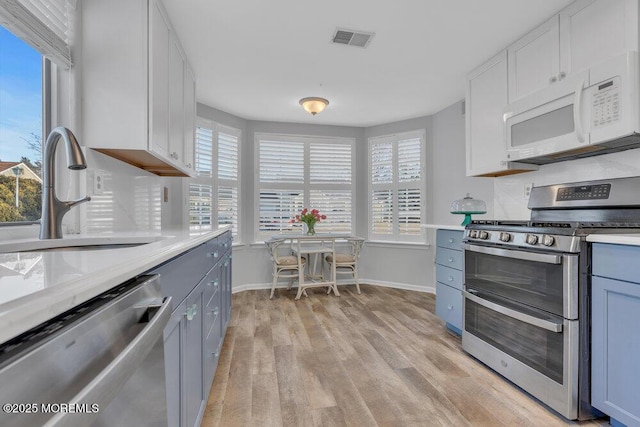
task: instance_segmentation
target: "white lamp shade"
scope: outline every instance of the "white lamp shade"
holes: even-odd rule
[[[329,101],[323,98],[317,97],[308,97],[300,100],[299,102],[302,107],[310,114],[315,115],[323,111],[329,103]]]

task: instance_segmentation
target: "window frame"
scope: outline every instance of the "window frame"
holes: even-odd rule
[[[404,234],[400,232],[399,209],[398,210],[399,200],[398,195],[400,190],[414,188],[418,188],[420,192],[420,200],[419,223],[426,223],[427,180],[426,175],[426,129],[419,129],[399,133],[369,137],[367,141],[367,231],[368,239],[373,242],[406,243],[416,244],[425,242],[424,234],[421,230],[418,234]],[[399,169],[398,148],[399,142],[416,138],[420,138],[420,180],[410,181],[404,184],[399,181]],[[388,234],[375,233],[373,229],[373,189],[392,190],[392,233]],[[392,173],[392,179],[390,183],[374,184],[372,174],[373,158],[373,144],[391,143],[392,149],[392,157],[391,161]],[[414,181],[417,185],[408,185]]]
[[[275,140],[285,142],[300,143],[304,145],[303,183],[267,183],[266,186],[276,189],[289,190],[301,190],[303,194],[303,207],[314,208],[310,204],[310,195],[313,190],[351,190],[351,204],[350,233],[354,235],[356,228],[357,209],[356,198],[356,139],[351,137],[338,137],[314,135],[306,135],[260,132],[255,132],[254,137],[254,162],[255,166],[254,181],[254,214],[253,221],[254,227],[253,238],[254,244],[263,242],[276,233],[260,233],[260,193],[261,189],[260,174],[260,144],[262,140]],[[310,183],[311,166],[310,159],[310,145],[315,144],[336,144],[349,145],[351,149],[351,166],[350,183],[331,184],[327,183]]]
[[[200,116],[196,116],[195,127],[203,127],[212,130],[212,177],[200,177],[196,175],[186,180],[186,193],[189,199],[187,207],[187,226],[191,229],[196,229],[200,227],[206,227],[217,228],[220,226],[219,221],[219,190],[221,183],[227,187],[236,187],[237,197],[236,222],[235,227],[237,233],[232,232],[235,244],[241,243],[242,230],[241,219],[242,206],[241,205],[241,185],[242,177],[241,160],[242,130]],[[190,225],[190,219],[191,214],[190,207],[190,185],[200,183],[212,186],[212,206],[211,225]],[[233,136],[237,138],[237,171],[235,185],[233,180],[223,180],[218,177],[219,163],[219,133]]]

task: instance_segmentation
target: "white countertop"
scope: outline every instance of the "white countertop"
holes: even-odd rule
[[[437,229],[456,230],[461,231],[465,230],[465,227],[460,225],[448,225],[428,224],[422,224],[420,225],[422,228],[433,229]]]
[[[586,241],[594,243],[603,243],[618,244],[640,246],[640,233],[629,233],[627,234],[592,234],[586,237]]]
[[[112,233],[108,235],[113,237],[132,236],[158,236],[159,240],[141,246],[111,249],[37,252],[0,253],[0,344],[43,322],[52,318],[178,255],[227,231],[230,227],[226,226],[213,231],[209,230],[196,231],[190,230],[167,231],[159,233]],[[86,235],[83,237],[105,236],[106,235]]]

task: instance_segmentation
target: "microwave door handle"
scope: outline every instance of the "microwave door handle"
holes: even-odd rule
[[[467,299],[477,304],[497,312],[504,315],[531,325],[542,328],[549,331],[557,333],[561,333],[563,329],[563,325],[552,322],[529,315],[503,306],[486,300],[473,294],[471,289],[470,291],[463,291],[463,296]]]
[[[144,360],[148,353],[158,340],[162,338],[164,329],[170,319],[172,306],[170,297],[166,297],[161,305],[153,304],[148,305],[148,309],[157,309],[151,319],[132,341],[118,354],[112,362],[107,366],[88,384],[68,402],[72,404],[94,403],[98,404],[100,409],[106,407],[116,393]],[[85,415],[71,412],[60,412],[46,423],[44,427],[71,426],[80,426],[85,425],[92,420],[95,414],[89,413]]]
[[[579,142],[582,143],[585,141],[585,137],[581,119],[582,101],[583,92],[585,80],[581,79],[579,84],[576,90],[575,97],[573,105],[573,115],[575,127],[575,131]]]

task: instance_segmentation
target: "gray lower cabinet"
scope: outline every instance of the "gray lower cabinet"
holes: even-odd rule
[[[448,328],[459,334],[461,334],[463,314],[462,310],[463,302],[462,290],[463,280],[463,254],[461,246],[464,231],[452,230],[438,229],[436,233],[436,315],[446,322]]]
[[[223,321],[225,316],[229,319],[231,308],[231,232],[225,232],[219,236],[151,270],[152,273],[160,274],[160,280],[163,293],[173,297],[174,305],[172,316],[164,332],[168,426],[200,426],[213,380],[228,321]]]
[[[611,417],[613,425],[640,426],[640,365],[637,358],[640,353],[640,276],[640,247],[636,246],[601,244],[593,244],[592,289],[592,381],[591,404]]]

